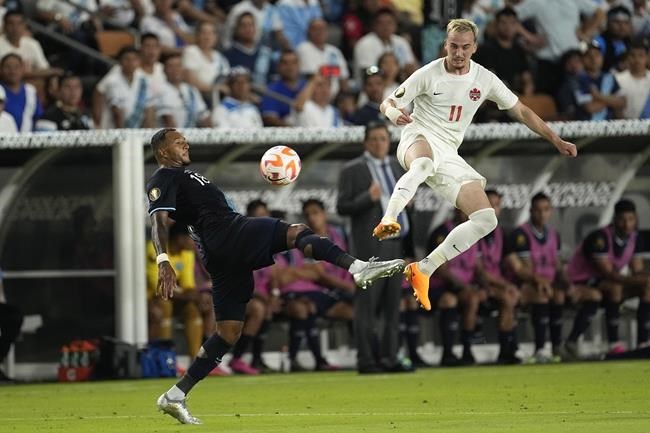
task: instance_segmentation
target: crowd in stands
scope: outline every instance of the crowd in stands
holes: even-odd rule
[[[4,111],[13,118],[15,125],[3,114],[2,131],[40,131],[84,128],[193,127],[221,127],[282,126],[335,127],[381,120],[378,104],[418,67],[440,56],[445,25],[427,1],[361,0],[353,3],[340,0],[248,0],[237,2],[222,0],[40,0],[27,2],[6,1],[0,8],[3,29],[0,38],[0,81],[4,90]],[[479,48],[474,60],[493,71],[545,120],[595,120],[650,117],[648,54],[650,19],[647,0],[464,0],[459,14],[476,22],[480,29]],[[89,48],[100,50],[99,33],[133,34],[135,44],[120,43],[116,66],[110,67],[30,28],[27,21],[37,22]],[[77,100],[62,101],[64,76],[78,76],[84,92]],[[505,121],[496,108],[488,105],[477,114],[478,121]],[[54,119],[43,116],[55,107],[59,108]]]

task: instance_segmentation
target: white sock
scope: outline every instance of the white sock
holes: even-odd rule
[[[186,395],[186,394],[175,385],[168,390],[166,394],[167,394],[168,399],[176,401],[185,399]]]
[[[356,273],[360,271],[366,266],[367,262],[357,259],[356,259],[349,268],[348,271],[352,274]]]
[[[419,157],[412,161],[408,171],[398,180],[392,193],[383,219],[387,219],[392,221],[396,221],[399,214],[413,198],[419,185],[425,181],[429,176],[433,175],[434,165],[432,159],[427,157]]]
[[[474,212],[469,216],[469,220],[453,228],[442,243],[424,259],[417,264],[420,271],[430,276],[443,263],[452,259],[468,249],[480,239],[496,228],[497,222],[496,215],[493,208],[485,208]]]

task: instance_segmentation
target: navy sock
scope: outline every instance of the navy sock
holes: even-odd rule
[[[549,325],[551,342],[553,348],[557,348],[561,345],[562,339],[562,330],[563,320],[562,322],[563,305],[554,303],[549,304]]]
[[[247,335],[242,334],[240,338],[235,345],[233,351],[233,358],[239,358],[245,353],[253,339],[253,336]]]
[[[458,318],[459,316],[457,308],[450,308],[448,309],[441,309],[439,318],[442,337],[443,351],[444,353],[451,354],[458,329]]]
[[[578,338],[580,337],[589,326],[594,315],[596,314],[599,304],[600,303],[592,301],[588,301],[583,303],[576,316],[574,322],[572,330],[568,338],[568,341],[573,342],[577,342]]]
[[[307,344],[314,357],[316,363],[318,364],[324,362],[322,355],[320,341],[320,337],[319,330],[315,322],[316,316],[312,315],[305,321],[305,332],[307,339]]]
[[[619,333],[620,311],[620,302],[615,302],[607,301],[605,304],[605,308],[606,324],[608,340],[611,344],[619,341]]]
[[[405,312],[406,330],[406,339],[409,356],[412,360],[420,358],[417,352],[418,342],[419,344],[420,329],[419,316],[418,311],[414,310],[409,310]]]
[[[501,356],[505,355],[514,354],[516,350],[514,346],[514,331],[498,331],[498,337],[500,348],[500,354]]]
[[[549,309],[548,304],[532,304],[532,323],[534,332],[535,346],[535,351],[543,349],[546,339],[546,329],[549,323]]]
[[[290,322],[290,327],[289,332],[290,336],[289,345],[289,358],[291,362],[295,361],[298,351],[300,347],[305,336],[305,320],[297,319],[292,319]]]
[[[474,334],[473,330],[462,329],[461,332],[461,341],[463,348],[463,353],[466,353],[470,351],[472,342],[473,334]]]
[[[203,344],[196,359],[192,363],[183,377],[177,384],[177,387],[187,394],[196,383],[203,379],[220,363],[222,358],[233,346],[227,342],[218,335],[214,334]]]
[[[650,303],[641,301],[639,304],[637,312],[637,324],[638,328],[637,337],[637,341],[638,345],[646,343],[650,341]]]
[[[262,363],[262,353],[265,341],[268,333],[268,329],[271,323],[269,320],[265,320],[262,324],[258,333],[254,338],[252,344],[252,361],[253,365],[258,365]]]
[[[305,256],[313,258],[317,260],[323,260],[343,268],[347,270],[356,259],[342,250],[328,238],[316,235],[311,229],[307,228],[296,235],[295,247],[302,251]]]

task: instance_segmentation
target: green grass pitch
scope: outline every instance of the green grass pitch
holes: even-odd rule
[[[558,365],[429,369],[410,374],[360,376],[353,372],[284,374],[249,377],[208,378],[193,391],[188,403],[189,409],[205,423],[200,426],[185,426],[155,411],[155,399],[174,382],[170,379],[68,384],[49,384],[0,386],[0,432],[92,432],[310,432],[451,432],[458,433],[515,432],[650,433],[650,361]]]

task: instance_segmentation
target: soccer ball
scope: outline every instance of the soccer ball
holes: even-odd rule
[[[268,182],[274,185],[286,185],[296,180],[301,170],[301,161],[299,155],[292,149],[286,146],[280,145],[271,148],[266,151],[262,157],[260,163],[260,172],[263,178]]]

